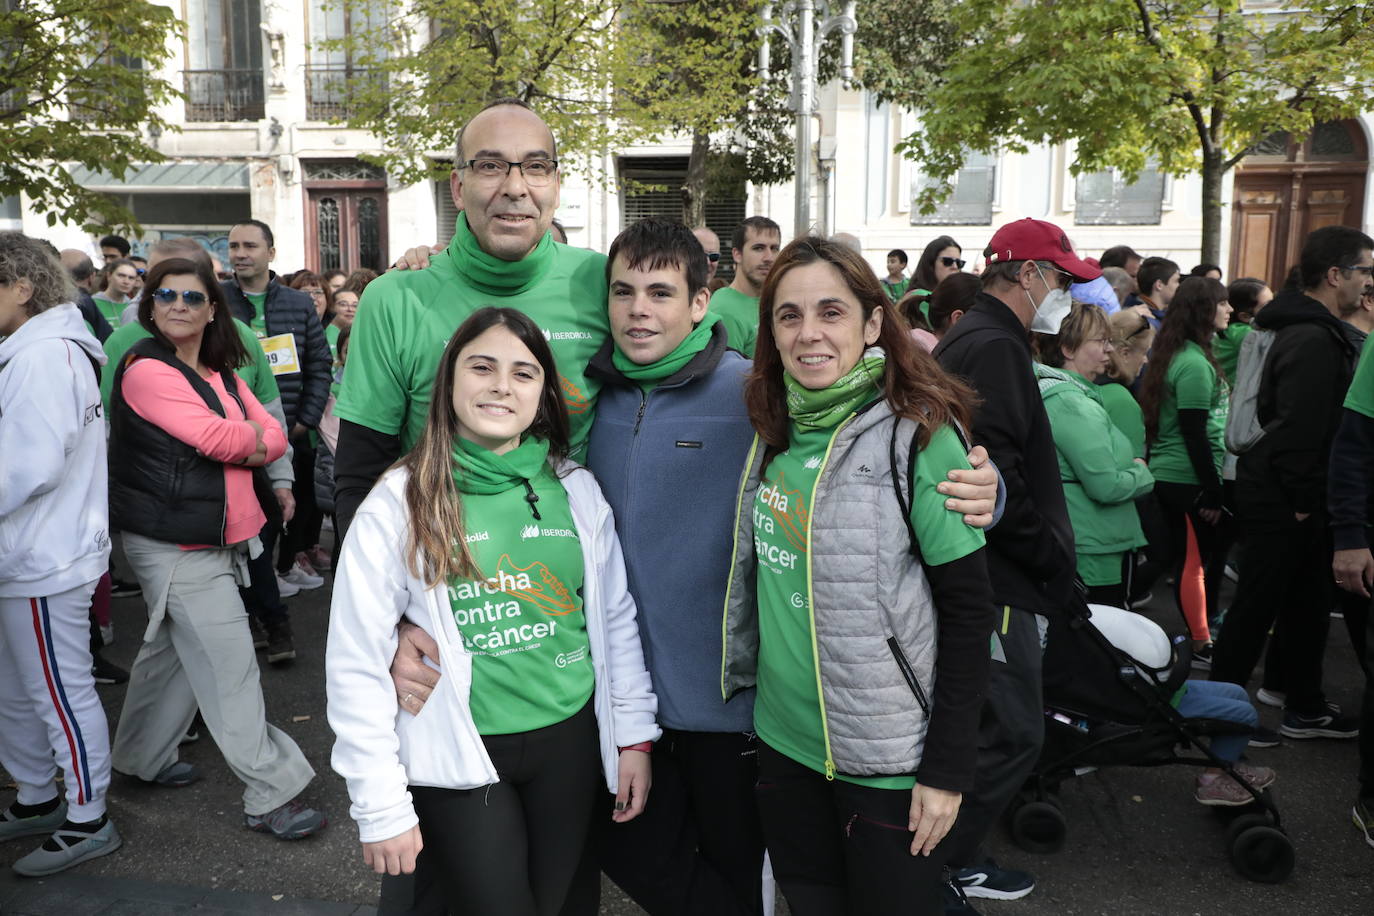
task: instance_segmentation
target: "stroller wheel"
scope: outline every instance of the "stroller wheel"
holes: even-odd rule
[[[1238,837],[1248,829],[1258,826],[1273,826],[1273,817],[1267,811],[1249,811],[1233,818],[1227,828],[1227,843],[1228,849],[1235,843]]]
[[[1266,824],[1251,826],[1236,833],[1230,843],[1229,854],[1233,865],[1240,874],[1248,880],[1265,883],[1278,883],[1284,881],[1291,873],[1295,864],[1295,853],[1290,839],[1282,831]]]
[[[1013,812],[1010,827],[1013,841],[1022,849],[1032,853],[1045,854],[1057,852],[1064,846],[1067,832],[1066,820],[1061,810],[1054,804],[1044,801],[1032,801],[1020,806]]]

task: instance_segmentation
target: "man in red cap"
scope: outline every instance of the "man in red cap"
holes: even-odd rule
[[[1033,375],[1029,331],[1054,334],[1070,309],[1069,284],[1094,280],[1102,272],[1078,257],[1064,232],[1047,221],[1024,219],[1000,227],[986,249],[981,293],[933,352],[944,368],[969,382],[982,398],[973,426],[974,440],[984,445],[1002,472],[1007,492],[1005,515],[987,534],[989,570],[999,611],[992,644],[993,664],[982,714],[975,790],[965,796],[956,824],[943,843],[956,884],[967,896],[1012,899],[1028,894],[1035,884],[1030,874],[995,866],[980,853],[980,843],[1032,770],[1043,741],[1041,657],[1047,620],[1062,614],[1071,593],[1075,569],[1074,537],[1068,517],[1050,425]],[[963,900],[947,901],[947,913],[974,912]]]

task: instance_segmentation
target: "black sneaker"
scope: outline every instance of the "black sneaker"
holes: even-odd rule
[[[1210,671],[1212,666],[1213,652],[1213,644],[1209,643],[1193,650],[1191,662],[1191,668],[1202,671]]]
[[[952,870],[952,880],[962,891],[966,897],[971,897],[1002,900],[1014,900],[1028,895],[1035,887],[1034,878],[1027,872],[999,867],[994,860],[988,859],[978,865]]]
[[[1294,710],[1285,710],[1279,732],[1285,737],[1299,739],[1323,737],[1344,739],[1358,737],[1360,731],[1357,717],[1342,714],[1339,709],[1328,704],[1323,710],[1313,715],[1303,715]]]
[[[266,657],[269,664],[279,664],[296,658],[296,651],[293,644],[292,633],[289,623],[283,622],[268,629],[267,634]]]
[[[120,684],[129,681],[129,672],[104,658],[99,652],[92,654],[93,661],[92,672],[96,684]]]
[[[111,598],[122,598],[138,596],[142,593],[141,586],[136,582],[130,582],[112,578],[111,583]]]
[[[1251,735],[1248,743],[1250,747],[1259,748],[1270,748],[1280,746],[1281,742],[1280,736],[1278,732],[1263,726],[1258,726]]]

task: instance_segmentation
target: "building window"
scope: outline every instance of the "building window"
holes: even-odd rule
[[[316,160],[303,162],[304,182],[307,195],[307,267],[318,272],[340,269],[348,273],[361,267],[380,272],[386,269],[386,244],[387,196],[385,171],[377,166],[356,160]]]
[[[911,225],[969,225],[991,225],[996,186],[996,155],[972,153],[954,179],[952,193],[929,214],[923,213],[916,199],[920,192],[937,183],[919,173],[914,176],[912,188]]]
[[[1158,225],[1161,221],[1166,177],[1154,167],[1146,167],[1134,183],[1127,183],[1116,169],[1077,175],[1076,179],[1075,220],[1076,225]]]
[[[19,196],[0,198],[0,229],[11,230],[19,230],[21,226],[21,202]]]
[[[260,0],[187,0],[187,21],[189,67],[185,72],[186,116],[187,121],[249,121],[263,119],[265,104]]]
[[[385,48],[381,40],[385,27],[384,9],[380,4],[346,4],[333,0],[312,0],[309,13],[310,39],[307,72],[307,118],[311,120],[342,121],[354,116],[356,94],[359,87],[386,86],[386,72],[365,66],[358,51],[353,48],[324,47],[326,43],[351,36],[357,38],[368,37],[368,54],[374,57]]]
[[[687,174],[688,156],[666,156],[662,157],[623,157],[618,165],[621,184],[621,224],[623,229],[643,217],[656,216],[680,221],[683,216],[682,188]],[[717,277],[729,280],[735,275],[730,243],[734,232],[747,215],[744,180],[730,181],[728,188],[708,190],[705,212],[706,225],[720,238],[721,258],[717,266]]]

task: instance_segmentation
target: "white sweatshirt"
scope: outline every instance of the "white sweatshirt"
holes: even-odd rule
[[[27,320],[14,334],[0,342],[0,597],[38,597],[59,593],[98,579],[107,567],[109,551],[106,441],[101,399],[92,360],[103,366],[107,360],[99,343],[87,329],[77,305],[64,303]]]
[[[408,518],[403,496],[408,471],[397,469],[385,473],[358,509],[343,546],[334,586],[326,658],[327,713],[336,738],[331,761],[334,770],[345,778],[362,842],[376,842],[396,836],[418,824],[407,784],[465,790],[499,781],[468,706],[472,661],[458,632],[444,584],[430,589],[408,571],[404,557]],[[621,550],[610,508],[590,471],[566,462],[560,469],[584,556],[584,611],[595,678],[593,705],[598,723],[604,775],[610,792],[617,790],[619,748],[658,739],[657,704],[642,654],[634,600],[629,594]],[[440,647],[441,680],[418,716],[400,708],[389,668],[398,644],[397,625],[403,617],[425,629]]]

